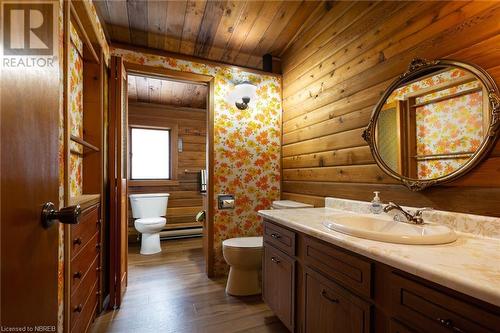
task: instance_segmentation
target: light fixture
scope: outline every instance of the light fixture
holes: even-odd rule
[[[230,101],[233,102],[238,109],[243,110],[247,109],[251,100],[255,97],[257,87],[249,82],[245,81],[236,85],[233,91],[229,97]]]

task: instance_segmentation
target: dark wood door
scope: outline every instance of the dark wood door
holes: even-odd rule
[[[263,297],[265,301],[275,314],[289,329],[293,331],[294,321],[294,291],[295,261],[291,258],[269,244],[265,244],[264,249],[263,278]]]
[[[331,281],[310,270],[306,269],[305,280],[306,291],[305,292],[305,333],[368,333],[370,330],[370,308],[369,304],[355,296],[348,291],[337,285]]]
[[[121,57],[111,57],[110,101],[109,130],[109,148],[110,202],[110,277],[111,284],[110,289],[110,306],[119,307],[127,285],[128,228],[127,175],[127,153],[128,149],[127,144],[127,75]]]
[[[56,327],[58,307],[58,245],[59,227],[57,223],[48,228],[43,228],[40,217],[43,204],[50,201],[58,208],[59,172],[58,154],[59,144],[59,91],[59,64],[55,60],[52,66],[41,67],[5,66],[1,69],[0,81],[1,89],[0,144],[1,158],[0,165],[1,185],[0,204],[1,216],[0,223],[1,245],[1,290],[0,319],[2,328],[44,325]]]

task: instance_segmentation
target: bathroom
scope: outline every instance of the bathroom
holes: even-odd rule
[[[64,332],[500,332],[500,148],[499,137],[500,85],[500,5],[499,1],[173,1],[48,0],[35,4],[14,1],[2,2],[2,33],[0,151],[1,331],[44,330]]]

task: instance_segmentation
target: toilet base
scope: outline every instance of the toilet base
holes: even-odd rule
[[[148,255],[155,254],[161,252],[160,240],[160,236],[159,232],[155,233],[142,233],[142,238],[141,245],[140,254],[144,255]]]
[[[259,280],[259,270],[246,270],[233,267],[230,267],[229,275],[226,286],[226,293],[230,295],[237,296],[245,296],[256,295],[261,294],[261,284]]]

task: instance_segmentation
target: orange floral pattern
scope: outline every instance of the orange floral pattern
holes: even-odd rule
[[[416,111],[417,155],[462,153],[475,152],[480,145],[484,137],[482,102],[482,92],[479,91],[419,107]],[[437,178],[450,173],[460,168],[468,159],[460,158],[458,159],[444,159],[429,161],[418,161],[417,166],[417,171],[420,179]]]
[[[399,88],[394,90],[385,103],[390,104],[396,100],[402,100],[406,99],[407,95],[412,94],[421,90],[444,83],[451,80],[466,76],[467,72],[458,68],[452,68],[452,69],[423,79],[418,81],[407,84]]]
[[[70,36],[71,44],[70,46],[69,76],[70,126],[70,133],[75,136],[83,138],[83,60],[82,55],[83,47],[83,43],[75,28],[71,23]],[[74,197],[82,194],[82,184],[83,164],[82,157],[75,154],[71,154],[70,159],[70,166],[69,170],[70,174],[70,196]],[[70,149],[74,151],[82,152],[82,147],[74,142],[70,142]]]
[[[279,77],[249,73],[233,67],[204,64],[178,59],[120,49],[111,49],[112,54],[122,56],[126,61],[136,63],[213,76],[215,82],[214,139],[214,194],[227,193],[235,195],[236,205],[235,210],[216,210],[214,217],[214,237],[215,269],[217,276],[227,273],[227,266],[223,258],[221,244],[224,239],[235,237],[262,235],[262,222],[257,214],[257,210],[270,208],[272,201],[277,200],[280,194],[280,169],[281,103],[281,82]],[[256,96],[247,110],[240,110],[227,102],[227,97],[237,82],[248,81],[257,86]]]

